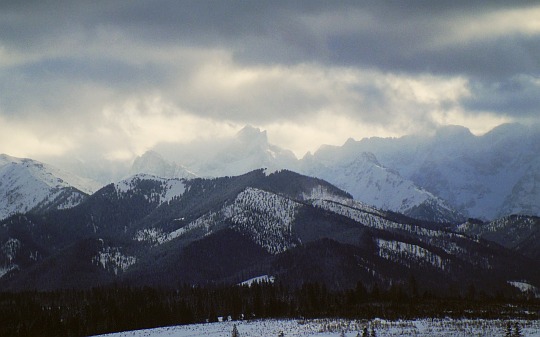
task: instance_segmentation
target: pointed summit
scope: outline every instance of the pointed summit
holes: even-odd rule
[[[356,140],[354,138],[350,137],[349,137],[344,144],[343,147],[352,146],[354,146],[356,144]]]
[[[134,160],[132,167],[130,171],[130,175],[140,174],[141,173],[153,175],[164,178],[187,178],[187,179],[196,177],[196,175],[191,172],[181,165],[180,165],[166,161],[159,153],[149,150]]]
[[[149,150],[142,155],[135,158],[130,173],[131,174],[143,173],[152,174],[159,176],[165,171],[169,168],[170,164],[164,160],[162,156],[155,151]]]
[[[258,128],[254,127],[250,125],[247,125],[243,128],[236,134],[235,139],[243,143],[263,145],[268,145],[268,139],[266,130],[262,130]]]

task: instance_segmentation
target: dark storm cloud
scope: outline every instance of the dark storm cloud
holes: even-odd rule
[[[329,48],[341,51],[334,54],[335,62],[351,65],[361,65],[389,71],[416,73],[421,72],[449,75],[458,75],[462,74],[480,79],[493,80],[502,79],[515,74],[536,72],[540,71],[540,60],[535,56],[540,54],[540,38],[502,38],[486,41],[474,41],[457,46],[453,45],[441,47],[434,50],[423,50],[421,43],[412,38],[408,39],[392,36],[381,37],[376,35],[366,33],[336,37],[329,42]]]
[[[192,1],[188,2],[166,2],[159,6],[144,1],[126,7],[118,5],[103,15],[99,22],[121,27],[146,39],[152,45],[175,43],[218,46],[231,49],[235,60],[243,64],[295,64],[301,62],[313,62],[333,66],[366,67],[382,71],[414,74],[425,73],[446,76],[466,76],[488,88],[494,83],[502,83],[519,74],[540,75],[540,36],[524,34],[520,32],[490,36],[489,30],[485,35],[469,39],[461,29],[478,23],[484,16],[506,10],[526,9],[532,2],[510,2],[505,1],[473,2],[469,1],[435,2],[418,1],[396,2],[366,1],[333,2],[247,1],[231,2],[215,1],[209,2]],[[497,112],[504,110],[507,115],[530,113],[530,107],[537,103],[528,93],[538,88],[531,86],[517,92],[505,92],[506,102],[527,100],[513,107],[491,104],[490,109]],[[501,92],[483,89],[478,105],[493,95],[500,98]],[[456,35],[453,41],[445,42],[449,33]]]
[[[233,48],[237,58],[246,62],[301,62],[309,60],[334,64],[369,66],[391,71],[462,73],[474,72],[480,76],[490,76],[495,72],[529,72],[538,69],[538,64],[522,62],[523,56],[513,62],[498,62],[496,67],[485,63],[486,55],[492,55],[495,62],[500,58],[505,60],[518,55],[538,55],[539,37],[513,36],[506,40],[494,40],[444,46],[427,50],[432,42],[443,38],[454,20],[462,18],[457,24],[474,24],[475,16],[511,7],[509,2],[451,2],[409,1],[405,2],[359,1],[340,2],[316,1],[164,1],[65,2],[52,1],[29,5],[3,6],[0,35],[2,39],[22,48],[32,48],[82,32],[78,38],[91,37],[97,27],[114,28],[139,39],[143,39],[145,44],[157,47],[174,43],[219,46]],[[512,8],[519,8],[520,3],[511,2]]]
[[[480,15],[510,8],[518,8],[530,3],[486,2],[441,2],[409,1],[405,2],[357,1],[342,2],[292,1],[192,1],[184,2],[160,2],[159,7],[152,2],[130,2],[127,6],[118,5],[101,14],[94,23],[117,26],[145,39],[151,44],[188,43],[196,45],[216,45],[233,49],[236,59],[249,63],[292,63],[313,61],[335,65],[369,66],[387,71],[412,72],[423,71],[446,74],[472,73],[480,77],[505,76],[511,73],[527,73],[538,70],[538,63],[531,62],[539,48],[539,38],[515,35],[510,37],[473,41],[432,47],[433,43],[443,39],[455,20],[461,20],[455,24],[472,25]]]
[[[474,95],[470,98],[463,101],[464,105],[470,111],[496,111],[502,115],[522,117],[538,117],[540,104],[540,78],[533,78],[529,76],[520,76],[503,81],[487,84],[478,82],[471,86]]]

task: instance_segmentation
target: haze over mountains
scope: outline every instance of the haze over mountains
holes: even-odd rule
[[[131,165],[119,163],[85,163],[67,159],[56,164],[76,174],[65,172],[46,164],[4,156],[2,162],[2,179],[8,179],[0,186],[11,194],[17,189],[9,184],[33,185],[29,179],[10,176],[16,161],[20,167],[42,167],[46,172],[41,175],[55,176],[65,182],[54,188],[71,186],[86,194],[90,194],[106,184],[140,173],[149,174],[164,178],[218,177],[240,175],[255,169],[265,168],[270,172],[287,169],[310,176],[321,178],[348,192],[357,200],[382,209],[394,211],[423,220],[461,222],[468,217],[490,220],[513,214],[540,215],[540,127],[506,123],[481,136],[474,136],[468,129],[458,126],[443,127],[430,136],[409,136],[398,138],[371,138],[358,141],[350,139],[341,146],[324,146],[298,160],[292,152],[269,143],[266,132],[247,125],[233,138],[182,146],[163,143],[136,158]],[[41,195],[27,205],[16,204],[12,195],[8,206],[4,206],[3,217],[18,211],[27,211],[38,205]]]
[[[299,160],[291,152],[269,144],[266,132],[247,126],[231,139],[213,145],[172,149],[163,146],[136,158],[130,168],[112,169],[109,179],[121,173],[125,178],[109,184],[97,184],[38,161],[1,156],[0,167],[0,286],[9,289],[51,289],[94,286],[119,281],[141,285],[173,286],[180,283],[240,282],[267,274],[292,285],[314,280],[339,288],[352,287],[358,279],[367,284],[405,283],[405,275],[415,274],[426,287],[478,284],[488,291],[509,287],[516,282],[525,282],[536,290],[540,285],[538,236],[540,232],[539,219],[538,129],[520,125],[503,125],[482,136],[475,136],[463,127],[444,127],[431,136],[414,136],[391,139],[348,140],[343,146],[325,146]],[[492,220],[465,219],[470,216]]]
[[[266,132],[249,126],[240,131],[235,138],[208,150],[190,151],[189,147],[176,150],[166,145],[157,146],[155,151],[144,154],[137,161],[146,160],[146,165],[137,166],[137,172],[156,173],[155,168],[161,165],[164,175],[173,161],[180,164],[190,172],[198,176],[213,176],[238,175],[254,169],[265,167],[272,171],[284,168],[324,179],[349,192],[358,200],[377,207],[420,217],[433,211],[442,212],[439,216],[457,220],[464,217],[492,219],[511,214],[540,215],[540,127],[506,123],[481,136],[475,136],[468,129],[458,126],[442,127],[432,136],[409,136],[398,138],[371,138],[358,141],[351,139],[341,146],[323,146],[313,154],[309,153],[299,160],[291,152],[269,144]],[[438,215],[430,214],[431,219],[436,220]],[[160,160],[156,153],[164,154]]]

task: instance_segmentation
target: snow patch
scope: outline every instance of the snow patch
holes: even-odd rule
[[[540,298],[540,289],[526,282],[522,281],[508,281],[508,284],[512,285],[513,287],[518,288],[521,292],[525,293],[529,293],[533,294],[535,298]]]
[[[311,200],[327,200],[340,202],[342,203],[352,199],[342,197],[330,192],[325,186],[319,185],[311,189],[308,194],[307,192],[302,193],[301,199],[306,201]]]
[[[158,182],[160,185],[158,189],[149,195],[148,200],[157,200],[158,204],[166,203],[171,201],[175,198],[179,197],[185,193],[185,179],[175,179],[162,178],[147,174],[137,174],[129,178],[121,181],[114,184],[115,190],[118,195],[122,195],[127,193],[130,191],[136,191],[140,182],[146,180]]]
[[[1,247],[1,251],[3,254],[8,264],[12,263],[14,260],[21,247],[21,242],[17,239],[13,238],[9,238]]]
[[[3,257],[3,264],[0,268],[0,278],[1,278],[10,272],[19,268],[17,264],[13,263],[16,257],[20,250],[21,246],[21,242],[17,239],[13,238],[9,238],[0,248],[0,252],[2,253]]]
[[[145,242],[153,244],[159,244],[163,243],[163,239],[167,234],[163,232],[160,228],[147,228],[137,231],[133,239],[140,242]]]
[[[424,248],[417,245],[393,240],[389,241],[381,239],[377,239],[377,243],[379,250],[378,255],[381,257],[391,261],[398,261],[410,267],[413,265],[424,264],[428,264],[442,270],[446,269],[446,261],[439,256]]]
[[[167,180],[165,185],[164,188],[165,191],[160,201],[160,203],[164,203],[169,202],[174,198],[183,195],[186,189],[185,185],[184,180],[170,179],[172,180]]]
[[[274,283],[275,279],[275,277],[273,276],[263,275],[261,276],[255,277],[242,282],[239,285],[251,287],[253,284],[268,283]]]
[[[14,264],[12,264],[7,266],[1,267],[0,268],[0,279],[7,274],[14,270],[15,270],[19,269],[18,265]]]
[[[205,236],[206,236],[212,233],[212,226],[216,224],[219,220],[218,217],[219,213],[211,212],[204,215],[191,222],[185,226],[169,233],[164,232],[158,228],[151,228],[139,230],[134,237],[134,240],[141,242],[146,242],[157,246],[178,238],[197,229],[201,229],[205,231]],[[181,222],[184,219],[174,219]]]
[[[124,272],[132,265],[136,263],[136,257],[122,254],[118,247],[103,247],[98,253],[97,255],[93,257],[92,262],[100,266],[104,269],[108,271],[112,271],[116,276],[120,272]]]
[[[166,241],[169,241],[179,237],[196,229],[205,229],[205,235],[209,235],[212,231],[211,226],[216,223],[218,214],[214,212],[210,212],[210,213],[198,218],[187,225],[172,232],[167,235]]]

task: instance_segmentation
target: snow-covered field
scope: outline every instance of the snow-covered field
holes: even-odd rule
[[[284,336],[294,336],[333,337],[344,336],[350,337],[361,336],[365,326],[371,335],[372,326],[377,337],[404,336],[426,337],[439,336],[458,337],[487,336],[494,337],[505,336],[508,321],[498,320],[477,320],[429,319],[409,321],[389,321],[376,319],[372,321],[351,320],[311,320],[307,321],[289,320],[268,320],[224,322],[166,327],[153,329],[132,331],[103,335],[109,337],[193,337],[197,336],[212,337],[230,337],[235,323],[240,337],[264,337],[279,336],[282,331]],[[527,337],[540,337],[540,321],[512,321],[512,333],[516,322],[521,330],[520,336]]]

